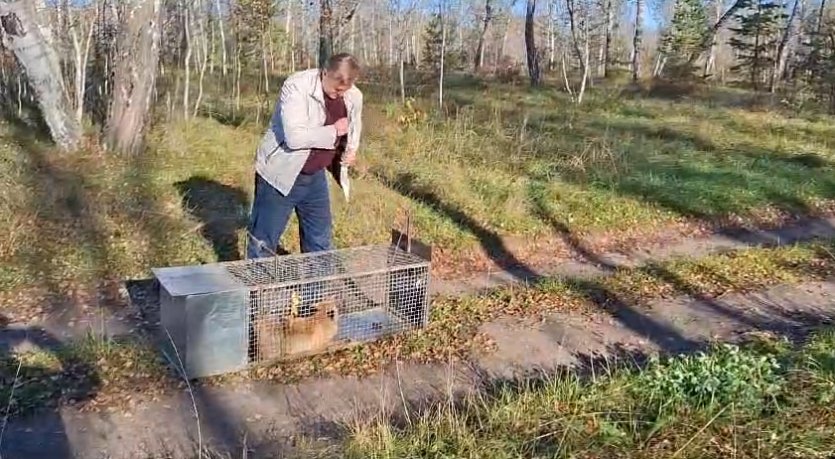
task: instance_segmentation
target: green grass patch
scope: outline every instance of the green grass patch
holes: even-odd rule
[[[396,425],[388,419],[366,420],[349,425],[350,434],[338,454],[349,458],[385,458],[472,457],[496,459],[525,457],[576,458],[622,457],[639,458],[727,458],[830,457],[835,451],[835,411],[827,400],[831,396],[832,366],[820,357],[822,348],[835,354],[832,332],[824,332],[797,349],[779,341],[742,346],[719,345],[701,354],[653,360],[641,369],[633,365],[609,362],[609,366],[597,368],[592,378],[571,371],[525,383],[501,385],[459,403],[444,403],[422,412],[412,412]]]
[[[618,234],[640,235],[689,218],[724,221],[771,222],[790,214],[829,212],[835,193],[831,117],[800,118],[778,111],[748,111],[715,103],[696,103],[651,97],[623,98],[610,87],[590,92],[582,107],[571,104],[563,93],[551,88],[539,90],[484,81],[468,81],[449,85],[447,115],[436,115],[432,95],[418,96],[411,109],[400,105],[390,88],[368,83],[366,91],[365,132],[350,204],[334,192],[335,236],[337,247],[386,242],[389,228],[410,208],[414,213],[415,234],[444,252],[443,264],[462,264],[478,246],[494,245],[503,238],[553,238],[555,226],[581,236],[603,234],[613,242]],[[113,157],[92,148],[71,156],[56,153],[27,129],[8,124],[0,126],[5,138],[0,145],[0,231],[7,235],[0,243],[0,291],[37,286],[57,295],[69,285],[94,284],[98,279],[146,276],[151,267],[216,261],[241,254],[253,183],[253,156],[272,105],[247,92],[237,110],[207,81],[206,110],[187,123],[158,116],[145,154],[137,160]],[[299,243],[294,219],[284,241],[294,251]],[[415,107],[428,114],[403,124],[400,117],[416,113]],[[708,95],[722,98],[722,90]]]

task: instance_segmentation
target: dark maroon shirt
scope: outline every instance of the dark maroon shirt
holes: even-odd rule
[[[337,154],[347,139],[347,136],[338,136],[333,149],[312,149],[307,161],[303,167],[301,173],[306,174],[312,174],[328,167],[336,160]],[[325,104],[326,118],[324,126],[333,125],[337,120],[347,117],[347,110],[343,97],[333,99],[323,93]]]

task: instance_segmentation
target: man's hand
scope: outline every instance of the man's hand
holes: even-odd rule
[[[346,118],[341,118],[334,123],[334,126],[336,130],[337,134],[337,136],[342,136],[347,134],[348,132],[348,119]]]
[[[351,166],[355,165],[356,159],[356,149],[347,149],[342,156],[341,161],[344,165]]]

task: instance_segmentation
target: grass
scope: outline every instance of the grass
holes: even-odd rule
[[[565,252],[555,243],[574,237],[593,250],[603,250],[627,239],[636,245],[658,234],[706,225],[777,224],[792,216],[833,213],[832,117],[803,117],[783,111],[734,107],[718,89],[703,100],[672,100],[657,96],[627,98],[608,87],[591,92],[581,108],[553,88],[534,90],[494,82],[452,80],[447,87],[448,104],[445,115],[416,116],[379,86],[367,85],[366,132],[349,205],[335,194],[336,244],[344,246],[386,242],[390,226],[412,210],[416,236],[435,245],[439,274],[474,273],[488,263],[513,258],[522,264],[551,263]],[[264,127],[251,116],[203,115],[187,122],[158,120],[150,136],[148,152],[136,159],[104,154],[93,142],[75,155],[58,154],[29,128],[10,122],[0,126],[0,232],[0,319],[30,325],[67,307],[110,314],[127,305],[118,288],[124,279],[146,277],[151,267],[203,263],[238,257],[243,247],[246,215],[251,199],[253,153]],[[826,425],[819,431],[802,409],[831,420],[826,405],[802,402],[808,393],[825,400],[827,379],[800,357],[819,349],[814,365],[826,365],[827,341],[816,340],[801,351],[779,354],[795,366],[775,368],[767,384],[740,383],[735,386],[763,404],[761,425],[752,421],[755,407],[705,403],[685,379],[659,376],[643,383],[630,369],[593,381],[566,376],[538,386],[503,390],[467,405],[425,416],[400,429],[385,422],[360,426],[347,450],[355,455],[413,457],[424,447],[429,456],[511,457],[540,455],[611,456],[617,447],[645,458],[727,451],[729,438],[740,444],[760,439],[761,451],[802,455],[831,448]],[[556,311],[608,312],[639,311],[642,303],[685,293],[705,300],[776,284],[830,278],[835,268],[831,243],[821,242],[774,249],[755,249],[698,259],[683,259],[616,271],[609,277],[587,280],[550,279],[530,289],[504,289],[477,297],[437,300],[427,330],[361,347],[203,382],[218,385],[249,378],[288,382],[319,374],[366,375],[395,359],[433,363],[466,358],[493,348],[479,326],[497,317],[541,318]],[[0,400],[11,400],[12,416],[59,404],[117,409],[185,387],[163,363],[151,344],[138,334],[133,342],[110,342],[96,336],[27,353],[0,349]],[[720,348],[716,357],[700,357],[719,366],[742,365],[765,371],[748,349],[739,355]],[[707,379],[696,357],[650,367],[666,373],[671,366]],[[433,97],[417,98],[413,106],[432,113]],[[294,250],[298,240],[293,221],[284,244]],[[658,393],[676,404],[657,407]],[[245,113],[251,114],[254,97],[245,96]],[[638,385],[657,394],[628,392]],[[761,400],[772,382],[771,401]]]
[[[626,98],[609,87],[590,93],[586,104],[578,108],[554,88],[535,90],[490,82],[451,79],[448,83],[448,115],[415,116],[405,123],[399,120],[416,109],[400,106],[387,87],[369,83],[366,88],[365,136],[350,205],[335,194],[336,244],[343,247],[387,241],[389,227],[412,210],[416,236],[433,244],[442,255],[436,264],[440,274],[477,270],[491,260],[514,258],[523,262],[548,261],[562,253],[557,249],[536,255],[539,248],[567,234],[602,243],[617,242],[619,237],[649,237],[688,222],[777,223],[787,216],[829,212],[835,191],[831,158],[832,121],[829,117],[801,118],[777,110],[759,111],[722,106],[712,99],[703,103],[648,97]],[[57,154],[27,128],[8,123],[0,127],[6,135],[0,147],[0,194],[0,230],[10,236],[0,243],[0,289],[4,304],[27,318],[50,312],[43,298],[65,295],[69,287],[99,291],[103,281],[148,276],[150,267],[208,262],[235,257],[242,252],[244,228],[253,186],[253,153],[264,127],[253,118],[254,105],[269,106],[245,94],[244,113],[250,115],[235,123],[207,113],[188,122],[159,119],[150,137],[148,152],[136,160],[105,155],[93,144],[73,157]],[[426,95],[411,106],[432,114],[432,98]],[[293,221],[284,244],[293,251],[298,245]],[[535,249],[522,241],[545,241]],[[218,106],[216,93],[206,99]]]
[[[597,367],[592,377],[566,372],[526,383],[498,385],[461,403],[444,403],[395,423],[385,417],[351,424],[348,437],[336,456],[351,458],[413,458],[472,457],[495,459],[524,457],[577,458],[621,457],[638,458],[788,458],[792,457],[823,458],[835,455],[835,410],[831,407],[835,391],[835,334],[826,330],[796,349],[780,339],[763,339],[745,346],[717,345],[706,353],[652,360],[642,368],[617,362]]]
[[[816,242],[794,246],[769,249],[751,249],[699,259],[679,259],[639,268],[618,270],[609,276],[586,280],[568,279],[548,279],[530,288],[504,288],[476,297],[440,298],[434,301],[430,326],[418,332],[394,337],[371,344],[276,365],[256,367],[246,372],[203,380],[199,384],[224,385],[246,380],[268,380],[289,384],[310,377],[330,375],[363,376],[377,372],[395,360],[417,363],[439,363],[491,352],[495,346],[479,327],[495,318],[542,319],[556,312],[582,314],[605,312],[623,320],[622,313],[631,311],[638,316],[645,314],[644,305],[649,300],[659,300],[686,293],[707,301],[725,294],[759,289],[776,284],[790,284],[831,277],[835,271],[832,242]],[[52,404],[76,402],[94,407],[121,409],[143,400],[184,388],[183,382],[161,359],[153,344],[140,338],[129,342],[111,342],[91,334],[85,340],[29,352],[0,354],[0,400],[8,399],[14,384],[18,380],[13,414],[20,414]],[[774,326],[781,320],[819,323],[824,318],[800,317],[796,314],[791,317],[774,317],[757,325],[764,329]],[[735,311],[725,311],[728,320],[734,320]]]

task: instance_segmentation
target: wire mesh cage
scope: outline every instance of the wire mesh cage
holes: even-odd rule
[[[168,336],[166,356],[176,355],[191,378],[240,370],[246,366],[319,353],[327,350],[376,340],[386,336],[425,326],[429,318],[430,249],[422,256],[411,250],[411,240],[406,245],[393,238],[393,244],[362,247],[180,268],[155,269],[161,288],[161,322]]]
[[[249,314],[249,358],[251,362],[262,362],[319,352],[332,347],[373,340],[423,325],[427,319],[429,268],[428,262],[395,246],[368,246],[358,248],[230,263],[227,268],[233,277],[249,288],[248,308]]]

